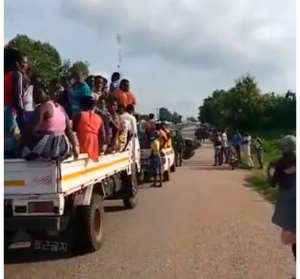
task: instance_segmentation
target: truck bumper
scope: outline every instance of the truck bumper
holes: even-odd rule
[[[64,218],[61,216],[23,216],[21,217],[10,217],[4,218],[4,230],[7,231],[16,231],[20,229],[28,231],[60,231],[64,228],[63,224]]]

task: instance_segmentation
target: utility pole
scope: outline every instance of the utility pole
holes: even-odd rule
[[[122,55],[122,38],[120,34],[119,33],[116,35],[117,47],[117,69],[119,73],[121,71]]]

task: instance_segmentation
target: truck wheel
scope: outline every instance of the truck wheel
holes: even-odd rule
[[[125,208],[130,209],[132,209],[136,207],[137,203],[137,197],[131,197],[133,198],[129,198],[123,199],[123,201]]]
[[[175,163],[171,166],[170,171],[172,172],[176,172],[176,168]]]
[[[166,181],[164,182],[170,181],[170,172],[169,171],[165,171],[163,174],[163,181]]]
[[[103,238],[103,216],[104,214],[102,197],[98,194],[94,193],[92,198],[91,205],[87,207],[84,207],[82,212],[83,216],[83,225],[82,229],[84,234],[80,237],[83,237],[83,244],[84,249],[90,252],[93,252],[99,249],[101,246]]]
[[[144,184],[143,183],[145,179],[145,174],[143,169],[141,168],[140,172],[137,174],[137,179],[138,185]]]
[[[135,169],[133,166],[132,170],[132,174],[130,176],[129,181],[130,185],[130,190],[127,198],[123,199],[123,201],[125,208],[130,209],[132,209],[136,207],[138,200],[137,196],[138,190],[138,183]]]

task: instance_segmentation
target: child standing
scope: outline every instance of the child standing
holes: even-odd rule
[[[157,177],[159,180],[159,187],[162,187],[162,180],[161,167],[160,148],[159,133],[160,132],[156,131],[150,137],[151,143],[150,147],[151,151],[150,160],[150,166],[151,168],[154,181],[152,186],[157,186]]]

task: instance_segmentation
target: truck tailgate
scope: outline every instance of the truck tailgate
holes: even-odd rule
[[[9,159],[4,161],[4,184],[5,188],[4,193],[7,194],[48,194],[57,192],[57,167],[55,162],[43,161],[27,161],[20,159]]]

